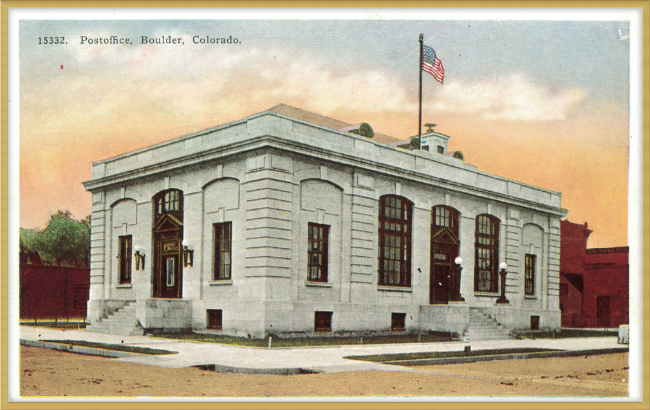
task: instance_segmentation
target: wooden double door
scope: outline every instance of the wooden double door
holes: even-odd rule
[[[430,304],[447,304],[451,298],[451,294],[454,290],[451,288],[453,283],[452,276],[457,268],[453,262],[458,255],[459,249],[458,241],[453,232],[445,229],[437,235],[433,235],[431,239],[430,264]]]
[[[183,228],[182,223],[171,216],[165,215],[154,228],[153,233],[154,256],[153,267],[153,298],[182,298],[182,249]]]

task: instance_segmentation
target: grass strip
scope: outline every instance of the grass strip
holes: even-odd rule
[[[150,355],[159,355],[178,354],[176,352],[165,350],[147,348],[114,344],[108,344],[76,340],[39,340],[42,342],[54,343],[61,344],[102,349],[107,350]]]
[[[86,329],[86,322],[21,322],[20,325],[28,326],[43,327],[55,328],[60,329]]]
[[[418,335],[381,336],[345,337],[315,337],[293,338],[279,338],[273,337],[271,347],[277,348],[296,347],[325,346],[369,344],[415,343],[448,342],[454,340],[448,337],[426,335],[422,334],[418,339]],[[175,339],[199,342],[258,347],[268,347],[268,339],[237,337],[195,333],[162,333],[155,336],[164,338]]]
[[[554,338],[558,339],[565,338],[608,337],[618,337],[618,330],[602,330],[580,329],[563,329],[559,332],[545,331],[537,331],[519,332],[519,335],[528,339],[550,339]]]
[[[381,363],[411,360],[436,359],[466,357],[474,357],[489,356],[503,354],[511,354],[534,353],[540,352],[561,351],[557,349],[523,348],[516,348],[512,349],[494,349],[474,350],[467,354],[463,351],[431,352],[406,353],[394,354],[367,355],[349,356],[343,358],[348,359]]]

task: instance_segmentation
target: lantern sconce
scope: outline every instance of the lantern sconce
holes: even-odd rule
[[[183,261],[184,267],[192,267],[193,265],[193,255],[194,251],[190,246],[187,240],[183,240],[182,244],[183,250]]]
[[[135,255],[134,253],[135,258],[136,270],[137,271],[141,269],[144,270],[145,268],[145,257],[144,250],[142,247],[138,246],[135,249]]]

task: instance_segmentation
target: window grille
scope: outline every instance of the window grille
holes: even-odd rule
[[[406,287],[410,286],[410,278],[411,234],[412,204],[404,198],[391,195],[380,197],[379,216],[379,236],[378,240],[379,246],[379,285],[390,286],[401,286]]]
[[[526,254],[525,257],[525,295],[535,295],[535,273],[536,255]]]
[[[232,226],[230,222],[214,224],[214,276],[214,280],[227,280],[231,278],[232,254]]]
[[[498,249],[499,219],[490,215],[479,215],[476,220],[475,245],[475,291],[484,292],[498,292]]]
[[[309,223],[308,228],[308,281],[324,282],[328,282],[328,238],[329,226],[311,223]]]
[[[125,236],[119,236],[119,283],[122,284],[131,284],[132,253],[132,235],[127,235]]]

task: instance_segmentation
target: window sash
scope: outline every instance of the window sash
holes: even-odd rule
[[[393,196],[388,196],[380,198],[378,243],[379,247],[379,281],[379,285],[399,286],[410,287],[410,264],[411,242],[411,204],[404,198]]]
[[[214,224],[214,274],[213,276],[214,280],[227,280],[231,278],[232,256],[232,229],[231,222]]]
[[[127,284],[131,283],[132,255],[132,235],[128,235],[124,236],[119,236],[119,284]]]
[[[460,213],[456,210],[447,206],[440,205],[432,208],[432,223],[433,227],[432,232],[437,232],[444,228],[449,228],[458,238],[459,234],[459,221]]]
[[[329,226],[320,224],[308,223],[308,281],[323,282],[328,282],[328,246]]]
[[[488,215],[479,215],[476,219],[475,244],[475,291],[484,292],[498,292],[498,248],[499,220]]]
[[[154,198],[155,217],[157,218],[165,214],[171,213],[180,218],[182,218],[182,192],[174,189],[160,192]]]
[[[536,255],[525,254],[525,295],[535,295],[535,275]]]
[[[176,257],[168,257],[165,259],[166,273],[166,286],[169,287],[174,287],[175,285],[176,267]]]

